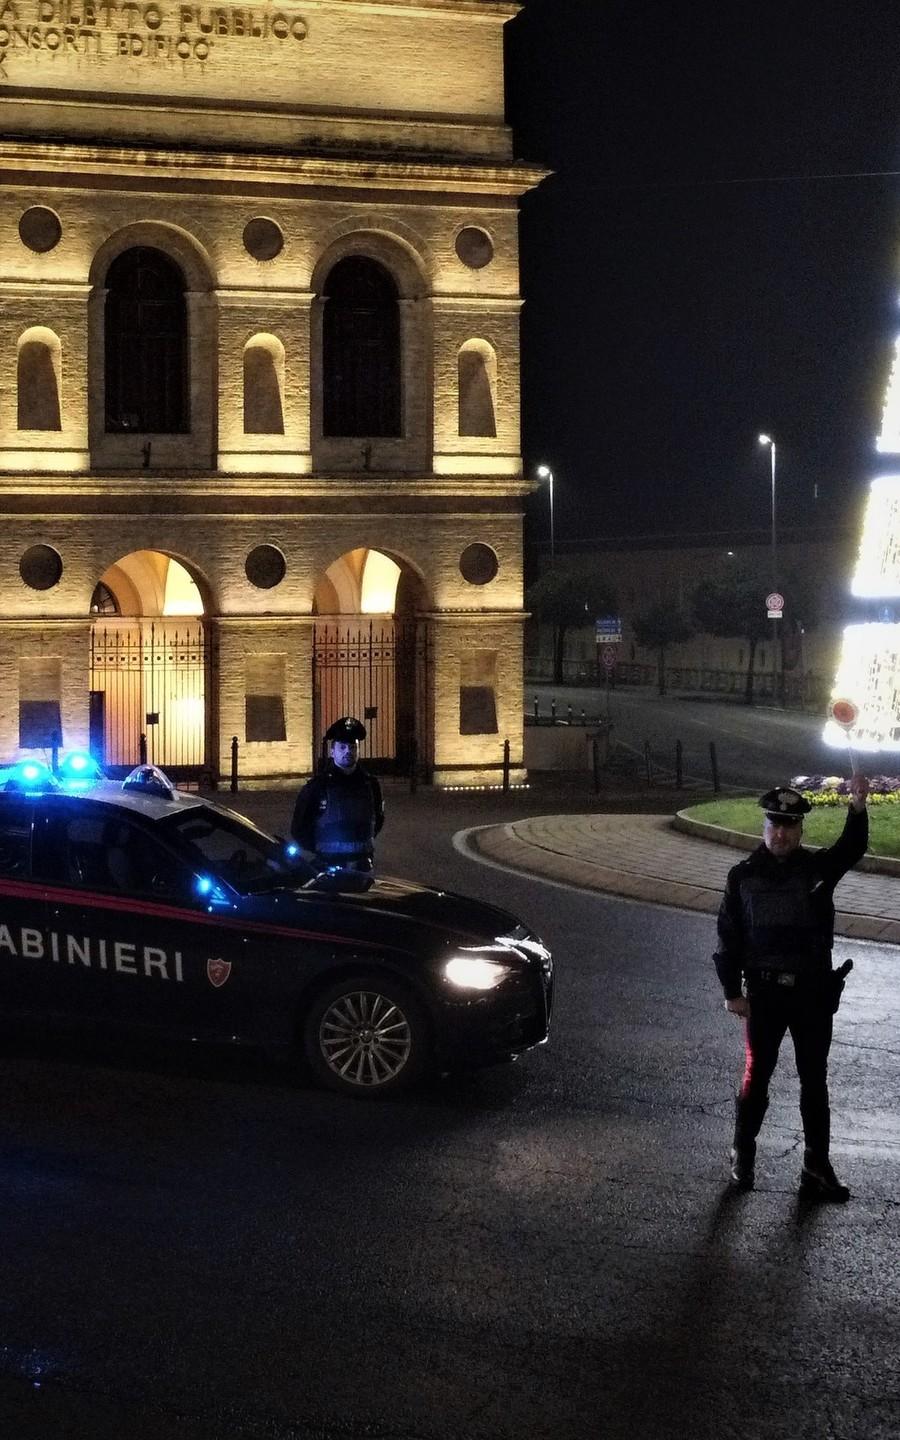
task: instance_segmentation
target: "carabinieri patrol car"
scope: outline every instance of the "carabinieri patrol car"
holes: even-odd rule
[[[179,792],[155,767],[138,767],[121,785],[102,779],[90,758],[72,755],[54,773],[35,760],[0,769],[0,1012],[159,1032],[178,1037],[296,1047],[322,1083],[350,1095],[382,1095],[408,1085],[429,1068],[472,1066],[510,1058],[547,1040],[554,966],[543,942],[512,915],[478,901],[389,878],[336,871],[315,874],[293,845],[279,842],[239,815],[204,798]]]

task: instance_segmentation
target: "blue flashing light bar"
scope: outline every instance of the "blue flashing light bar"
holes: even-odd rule
[[[37,794],[60,788],[50,768],[42,761],[28,758],[17,762],[0,770],[0,789],[27,794]]]
[[[98,762],[88,753],[81,751],[72,751],[61,760],[58,767],[58,778],[67,790],[83,790],[105,779],[104,773]]]

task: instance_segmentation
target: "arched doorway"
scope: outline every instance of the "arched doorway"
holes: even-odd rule
[[[206,609],[199,585],[185,566],[173,557],[154,551],[137,551],[123,557],[105,571],[96,585],[91,601],[92,625],[90,672],[90,740],[92,753],[112,774],[146,762],[160,765],[178,781],[199,780],[208,767],[208,756],[212,753],[207,699],[209,658],[203,617]]]
[[[360,751],[368,764],[378,770],[408,773],[413,766],[430,767],[429,724],[432,701],[426,595],[421,579],[408,567],[380,551],[362,548],[347,552],[329,566],[316,587],[314,599],[313,688],[313,763],[323,754],[325,731],[341,715],[354,714],[365,723],[368,734]]]

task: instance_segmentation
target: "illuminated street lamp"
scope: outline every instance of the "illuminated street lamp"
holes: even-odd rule
[[[549,486],[550,543],[551,562],[553,562],[555,555],[554,510],[554,476],[552,470],[547,466],[542,464],[537,467],[537,474],[540,479],[547,479]]]
[[[758,438],[760,444],[769,448],[771,460],[771,587],[773,593],[777,592],[777,555],[776,532],[776,444],[774,439],[766,434],[760,434]],[[773,656],[773,692],[778,684],[776,677],[778,673],[778,619],[772,619]],[[783,685],[783,672],[781,679]]]
[[[761,445],[769,447],[771,458],[771,565],[772,569],[771,580],[773,591],[777,589],[777,561],[776,538],[776,444],[773,438],[765,434],[760,434],[758,438]]]

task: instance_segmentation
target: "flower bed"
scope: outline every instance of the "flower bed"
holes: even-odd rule
[[[802,793],[814,807],[841,804],[845,803],[849,794],[849,778],[833,775],[800,775],[791,779],[791,785]],[[876,775],[869,777],[869,805],[900,804],[900,776]]]

